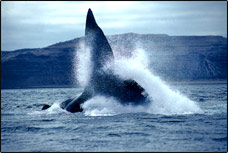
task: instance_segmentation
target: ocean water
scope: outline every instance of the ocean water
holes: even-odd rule
[[[29,89],[17,89],[1,90],[1,151],[5,152],[16,151],[27,151],[31,152],[36,151],[42,152],[65,151],[160,151],[195,151],[227,152],[227,84],[193,84],[191,85],[170,85],[166,95],[158,95],[164,99],[155,99],[149,107],[120,106],[114,99],[105,97],[98,96],[87,102],[83,106],[85,111],[81,113],[70,113],[60,109],[58,104],[70,97],[78,96],[83,88],[51,88]],[[50,109],[43,111],[41,109],[43,104],[53,104]],[[178,102],[169,99],[182,97],[182,101]],[[169,96],[174,92],[181,96]],[[161,93],[163,89],[155,88]]]

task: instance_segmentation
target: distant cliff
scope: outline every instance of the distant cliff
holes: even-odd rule
[[[219,36],[170,36],[166,35],[144,34],[127,33],[127,34],[112,35],[107,37],[114,52],[118,52],[124,56],[130,56],[132,51],[137,48],[142,48],[148,53],[150,61],[150,68],[155,74],[161,76],[161,78],[167,81],[198,81],[227,80],[227,38]],[[78,49],[81,37],[72,40],[55,44],[44,48],[24,49],[13,51],[1,51],[1,88],[20,88],[43,87],[68,87],[77,86],[74,76],[73,65],[74,56]]]

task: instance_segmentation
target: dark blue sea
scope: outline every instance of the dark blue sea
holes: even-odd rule
[[[81,88],[50,88],[28,89],[13,89],[1,90],[1,151],[5,152],[18,151],[54,152],[75,151],[108,151],[170,151],[177,152],[181,151],[220,152],[227,152],[227,84],[193,84],[191,85],[170,85],[171,91],[179,91],[179,93],[194,102],[200,108],[200,112],[194,105],[185,106],[189,103],[173,103],[176,101],[165,103],[173,96],[169,96],[166,101],[165,95],[157,104],[151,105],[151,108],[139,108],[119,106],[115,101],[102,97],[96,97],[85,105],[85,111],[81,113],[70,113],[60,109],[58,104],[68,98],[77,96],[82,90]],[[43,111],[41,109],[43,104],[53,104],[50,109]]]

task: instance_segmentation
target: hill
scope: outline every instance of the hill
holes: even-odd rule
[[[169,82],[178,81],[178,82],[189,81],[227,81],[227,38],[219,36],[170,36],[162,34],[145,34],[127,33],[124,34],[106,36],[114,52],[117,52],[124,56],[130,56],[132,52],[135,48],[143,48],[148,53],[150,61],[150,67],[152,71],[163,79]],[[23,49],[12,51],[1,51],[1,89],[12,88],[24,88],[47,87],[70,87],[77,86],[77,82],[75,80],[73,66],[74,56],[80,46],[80,40],[83,38],[78,38],[54,44],[43,48],[27,49]]]

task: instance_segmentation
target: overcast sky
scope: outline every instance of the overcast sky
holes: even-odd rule
[[[171,36],[188,35],[218,35],[227,37],[227,1],[217,1],[168,1],[164,2],[160,1],[125,1],[113,1],[115,2],[107,1],[56,1],[43,2],[35,1],[14,1],[16,2],[6,1],[1,3],[1,50],[13,50],[25,48],[41,48],[61,41],[65,41],[84,36],[86,16],[89,7],[91,8],[95,16],[96,21],[106,35],[118,34],[131,32],[143,34],[167,34]]]

